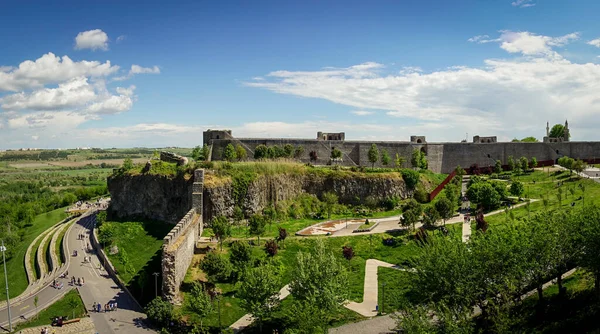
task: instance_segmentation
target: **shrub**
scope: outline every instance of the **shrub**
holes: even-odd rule
[[[201,263],[200,268],[208,275],[209,281],[214,282],[224,282],[228,281],[231,277],[232,270],[232,266],[230,262],[222,255],[214,251],[207,253],[207,255]]]
[[[400,200],[401,199],[397,196],[389,196],[391,197],[387,197],[381,201],[381,206],[385,208],[388,211],[395,209],[399,204]]]
[[[419,181],[420,175],[417,171],[409,169],[403,169],[402,171],[402,175],[403,179],[405,182],[408,189],[411,190],[415,189],[415,188]]]
[[[151,323],[158,327],[167,326],[174,318],[174,312],[173,305],[168,302],[161,297],[156,297],[146,306],[145,311]]]
[[[342,249],[343,257],[349,261],[354,257],[354,252],[352,247],[350,246],[343,246]]]
[[[276,241],[274,240],[268,240],[265,244],[265,250],[268,255],[272,257],[276,255],[278,250],[278,245]]]
[[[414,199],[420,203],[428,203],[429,201],[429,193],[427,192],[423,189],[417,189],[414,193],[413,195]]]

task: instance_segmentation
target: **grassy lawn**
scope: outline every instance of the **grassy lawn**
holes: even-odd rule
[[[160,250],[163,244],[163,239],[173,227],[173,225],[154,221],[137,221],[133,222],[108,222],[104,223],[114,226],[114,243],[119,247],[119,254],[112,255],[107,254],[118,273],[118,275],[125,284],[129,284],[136,274],[145,267]],[[126,261],[123,261],[123,254],[126,254]]]
[[[352,218],[344,215],[332,214],[330,219],[313,219],[309,218],[290,220],[275,223],[266,226],[265,234],[260,237],[275,237],[279,235],[278,229],[279,227],[287,229],[288,236],[294,235],[297,232],[307,227],[324,221],[340,219]],[[232,226],[231,232],[232,234],[232,238],[246,238],[251,237],[249,233],[249,228],[244,225],[242,226]],[[382,218],[401,214],[401,210],[392,210],[390,211],[373,212],[368,218],[370,219],[375,218]],[[205,228],[201,236],[206,237],[215,236],[211,228]]]
[[[76,289],[73,289],[46,309],[40,312],[34,319],[18,324],[14,330],[16,332],[25,328],[41,326],[45,325],[50,326],[54,317],[59,316],[68,316],[69,319],[77,318],[83,317],[86,313],[85,307]]]
[[[63,264],[64,262],[63,254],[62,253],[62,249],[64,240],[63,240],[66,233],[69,228],[69,226],[67,226],[63,228],[63,230],[59,233],[55,246],[55,252],[58,260],[58,264],[59,266]],[[67,225],[70,225],[74,222],[68,222]],[[65,256],[68,254],[64,254]]]
[[[380,301],[380,311],[388,313],[398,309],[407,303],[414,303],[418,302],[413,295],[412,291],[414,283],[413,284],[414,273],[392,269],[393,268],[378,267],[378,297]]]
[[[10,293],[12,297],[18,296],[20,294],[26,289],[28,282],[24,264],[26,251],[28,246],[37,236],[50,227],[66,217],[65,208],[61,208],[36,216],[31,226],[24,229],[24,234],[21,242],[15,250],[12,258],[6,261]],[[1,288],[0,295],[0,299],[5,301],[6,297],[5,290]],[[0,270],[0,280],[4,280],[4,272]]]
[[[50,245],[52,237],[52,235],[50,235],[43,246],[42,247],[42,258],[45,262],[47,270],[50,270],[50,265],[51,261],[49,252],[50,250]]]
[[[37,253],[39,246],[41,243],[43,239],[43,235],[46,233],[42,233],[44,234],[33,244],[31,253],[30,254],[30,258],[28,259],[31,265],[31,267],[34,271],[34,278],[39,279],[41,275],[36,265],[37,261]]]

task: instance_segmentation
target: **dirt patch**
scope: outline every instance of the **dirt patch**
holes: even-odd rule
[[[341,220],[328,221],[315,224],[302,230],[297,232],[296,235],[304,236],[317,235],[321,235],[332,234],[344,228],[348,222],[354,224],[358,223],[362,224],[367,220],[363,219],[349,219],[351,220],[339,219]]]
[[[26,163],[19,163],[9,164],[10,167],[17,168],[41,168],[51,166],[47,163],[33,162],[28,162]]]

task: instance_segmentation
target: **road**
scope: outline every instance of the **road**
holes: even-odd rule
[[[115,280],[102,269],[98,258],[95,254],[86,252],[89,241],[89,237],[94,225],[94,216],[80,218],[65,236],[71,259],[67,270],[69,278],[56,278],[57,282],[63,283],[64,288],[59,290],[48,285],[35,294],[11,306],[13,326],[18,319],[25,320],[35,314],[34,298],[37,294],[39,308],[45,307],[63,296],[66,292],[76,287],[70,285],[70,277],[84,278],[85,284],[79,287],[81,297],[93,320],[97,333],[149,333],[154,331],[144,326],[146,316],[134,300],[124,291],[118,285]],[[97,301],[103,305],[109,302],[117,302],[118,310],[106,313],[91,312],[92,304]],[[0,312],[0,324],[3,329],[8,330],[8,315],[5,307]],[[84,256],[91,256],[91,262],[83,262]],[[83,241],[78,239],[79,234],[85,234]],[[71,256],[74,250],[78,250],[78,256]]]

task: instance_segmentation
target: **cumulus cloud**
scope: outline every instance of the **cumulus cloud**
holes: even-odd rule
[[[499,40],[500,47],[510,53],[519,53],[525,56],[512,59],[486,59],[481,67],[453,67],[431,72],[415,72],[407,74],[385,74],[384,64],[366,63],[344,68],[328,68],[312,71],[274,71],[264,76],[267,80],[246,82],[248,86],[266,89],[277,93],[321,99],[363,110],[385,110],[388,116],[397,117],[407,122],[419,124],[419,129],[436,140],[456,140],[467,132],[472,134],[497,135],[505,140],[518,136],[541,135],[547,121],[568,119],[579,139],[594,136],[594,127],[600,125],[593,116],[600,113],[600,99],[597,94],[600,77],[600,65],[591,63],[583,64],[574,63],[561,57],[551,48],[564,45],[578,38],[576,33],[555,37],[542,36],[524,32],[519,33],[503,32]]]
[[[0,99],[0,107],[5,110],[20,110],[24,109],[39,110],[52,110],[75,107],[85,104],[95,99],[96,95],[93,87],[89,85],[86,77],[76,77],[64,83],[59,84],[57,88],[47,88],[34,91],[30,93],[23,92],[6,96]]]
[[[99,29],[92,30],[81,32],[75,37],[75,49],[79,50],[86,49],[97,50],[101,50],[105,51],[108,50],[108,34]]]
[[[591,40],[587,42],[587,44],[600,48],[600,38],[596,38],[598,39]]]
[[[59,57],[50,52],[33,61],[27,60],[21,63],[17,68],[7,67],[5,66],[3,71],[0,71],[0,91],[17,91],[38,88],[48,84],[54,84],[67,81],[73,78],[82,76],[89,77],[103,77],[111,75],[115,73],[119,70],[119,66],[113,65],[108,61],[103,63],[96,61],[84,61],[75,62],[67,56]]]
[[[365,116],[372,115],[376,112],[370,111],[361,110],[357,110],[355,111],[351,111],[352,114],[359,116]]]
[[[126,41],[127,36],[125,35],[121,35],[117,37],[116,42],[118,44],[124,41],[125,39]]]
[[[132,74],[160,74],[160,70],[157,65],[150,68],[146,68],[138,65],[133,64],[135,65],[132,65],[129,73]]]

